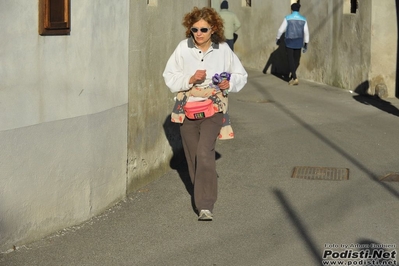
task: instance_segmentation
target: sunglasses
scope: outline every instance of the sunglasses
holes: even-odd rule
[[[202,33],[206,33],[210,30],[212,29],[210,28],[198,28],[192,27],[191,30],[192,33],[197,33],[199,29]]]

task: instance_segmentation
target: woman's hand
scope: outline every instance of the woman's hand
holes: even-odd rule
[[[189,83],[190,84],[199,84],[204,82],[206,78],[206,70],[197,70],[194,75],[190,78]]]
[[[225,90],[230,88],[230,82],[227,80],[225,79],[221,81],[218,85],[218,86],[221,90]]]

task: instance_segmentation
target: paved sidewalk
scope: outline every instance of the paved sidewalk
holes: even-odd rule
[[[0,266],[58,266],[62,265],[141,266],[254,266],[323,265],[323,253],[327,259],[360,265],[360,256],[368,255],[362,259],[364,265],[366,261],[371,262],[373,255],[386,253],[393,265],[396,259],[394,251],[399,251],[399,182],[383,182],[378,180],[385,175],[399,173],[398,153],[399,149],[399,101],[395,99],[378,100],[371,97],[364,97],[341,89],[301,80],[299,86],[288,86],[286,82],[272,75],[265,75],[261,71],[249,70],[250,77],[247,86],[239,93],[230,95],[230,111],[236,139],[217,142],[218,157],[217,164],[219,177],[219,197],[214,211],[215,217],[213,222],[198,222],[192,208],[189,194],[183,182],[188,177],[184,167],[169,172],[158,180],[134,193],[103,214],[81,225],[69,228],[10,253],[0,255]],[[328,169],[349,169],[349,180],[332,181],[292,178],[293,169],[298,166]]]

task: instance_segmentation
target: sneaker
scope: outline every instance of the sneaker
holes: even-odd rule
[[[208,210],[201,210],[198,217],[198,221],[212,221],[213,219],[213,214]]]
[[[289,85],[298,85],[299,84],[299,80],[297,79],[292,79],[289,81]]]

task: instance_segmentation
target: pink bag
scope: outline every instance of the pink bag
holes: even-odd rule
[[[203,101],[199,101],[187,102],[183,107],[186,117],[190,119],[198,119],[210,117],[214,115],[215,111],[213,105],[213,101],[209,99]]]

